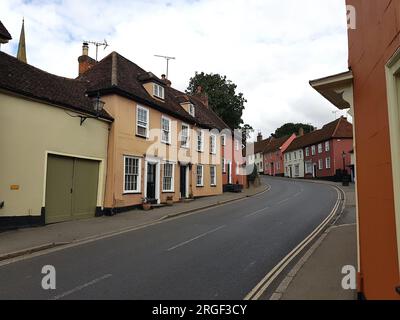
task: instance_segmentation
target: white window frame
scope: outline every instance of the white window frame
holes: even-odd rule
[[[190,103],[189,106],[188,111],[189,109],[189,114],[193,117],[195,117],[195,108],[194,104]]]
[[[329,157],[328,156],[325,160],[325,165],[326,169],[331,169],[331,158]]]
[[[226,173],[226,160],[223,156],[222,161],[222,172],[225,173]]]
[[[323,159],[318,159],[318,170],[323,170],[324,169],[323,166]]]
[[[149,118],[149,109],[139,105],[137,105],[136,112],[136,135],[140,136],[141,137],[149,138],[149,125],[150,127]],[[146,126],[142,125],[144,124],[139,124],[139,110],[147,111],[146,112],[147,117],[146,122]],[[143,135],[138,132],[138,127],[144,128],[146,129],[146,133],[147,134]]]
[[[330,145],[329,141],[326,141],[325,144],[325,152],[329,152],[330,150]]]
[[[221,137],[221,144],[222,146],[226,146],[226,134],[222,134]]]
[[[239,141],[238,139],[235,139],[235,147],[236,151],[239,151],[240,150],[240,146]]]
[[[132,194],[141,193],[141,162],[142,162],[140,157],[125,155],[123,157],[123,193],[126,194]],[[130,190],[126,189],[126,160],[128,159],[133,159],[138,161],[138,165],[137,184],[137,188],[135,189]]]
[[[196,167],[196,186],[199,187],[203,187],[204,185],[204,166],[199,164]],[[199,175],[198,173],[199,173],[198,169],[201,168],[201,182],[199,185],[198,181]]]
[[[217,169],[215,165],[211,165],[210,168],[210,185],[214,187],[217,185],[216,179],[217,175]],[[214,178],[211,173],[213,168],[214,172]]]
[[[310,150],[308,146],[306,149],[306,156],[308,157],[310,154]]]
[[[322,143],[319,143],[318,146],[318,154],[321,154],[323,152],[323,148]]]
[[[240,166],[238,162],[236,162],[236,175],[239,175],[240,173]],[[260,167],[262,171],[263,169],[263,162],[260,162]]]
[[[306,161],[305,164],[305,168],[306,174],[313,174],[313,165],[311,161]]]
[[[165,88],[161,85],[154,83],[153,86],[153,95],[156,97],[164,100],[165,96]]]
[[[166,163],[163,163],[162,183],[162,191],[164,192],[173,193],[174,191],[174,181],[175,171],[175,167],[174,163],[168,162],[164,162]],[[164,183],[164,179],[166,178],[165,173],[165,166],[167,165],[171,165],[172,169],[171,170],[171,177],[167,177],[171,179],[171,187],[170,189],[166,189]]]
[[[184,123],[182,123],[181,126],[181,133],[180,138],[181,136],[180,143],[181,141],[180,145],[183,149],[184,148],[188,149],[190,146],[190,126],[188,124]],[[187,129],[187,135],[186,144],[182,144],[183,140],[183,131],[184,133],[183,127],[186,127]]]
[[[198,130],[196,136],[196,151],[199,152],[204,152],[204,131],[202,130]],[[200,138],[200,149],[199,146],[199,136]]]
[[[311,154],[313,157],[316,153],[316,148],[314,144],[311,148]]]
[[[398,49],[385,66],[386,76],[386,80],[388,103],[388,114],[389,124],[390,142],[391,158],[393,182],[394,201],[395,213],[396,229],[397,241],[398,257],[399,273],[400,271],[400,199],[396,195],[400,194],[400,95],[400,49]]]
[[[217,152],[217,136],[214,134],[210,134],[210,154],[211,154],[215,155]]]
[[[161,127],[160,125],[161,131],[161,141],[162,143],[171,144],[171,119],[163,115],[161,118]],[[168,123],[168,130],[165,130],[163,127],[163,120],[166,120]],[[168,140],[165,140],[164,137],[164,131],[167,132],[168,132]]]

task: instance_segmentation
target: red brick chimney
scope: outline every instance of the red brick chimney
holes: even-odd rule
[[[263,139],[262,133],[260,131],[257,136],[257,142],[261,142]]]
[[[298,136],[303,136],[304,134],[304,128],[302,127],[300,127],[298,134]]]
[[[208,108],[209,106],[208,96],[207,93],[203,92],[203,90],[202,86],[199,85],[196,89],[196,91],[195,95],[198,96],[205,106]]]
[[[162,74],[161,77],[162,81],[166,84],[167,87],[171,87],[172,83],[169,79],[167,79],[165,74]]]
[[[92,59],[88,54],[89,47],[88,43],[84,42],[82,48],[82,55],[78,58],[79,66],[79,76],[80,76],[92,67],[97,63],[96,60]]]

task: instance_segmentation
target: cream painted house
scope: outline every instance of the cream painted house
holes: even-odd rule
[[[85,96],[85,84],[81,81],[59,77],[40,70],[0,51],[0,149],[0,229],[19,226],[38,225],[85,217],[92,217],[102,209],[105,191],[107,160],[108,135],[112,117],[103,111],[95,113],[93,107],[93,101]]]
[[[303,178],[304,176],[305,165],[304,164],[304,157],[303,150],[302,148],[296,149],[297,148],[292,149],[290,145],[288,149],[284,154],[284,157],[285,177],[296,178]]]
[[[187,95],[171,87],[171,82],[164,77],[158,78],[117,53],[113,52],[102,60],[84,70],[84,65],[80,65],[80,80],[89,82],[88,95],[99,93],[105,104],[105,109],[114,119],[110,132],[108,154],[107,183],[105,195],[105,207],[107,215],[135,208],[145,202],[160,204],[170,201],[221,194],[223,189],[221,158],[221,131],[228,126],[210,109],[205,95],[200,92],[194,96]],[[83,50],[83,56],[79,57],[79,61],[86,61],[87,50]]]

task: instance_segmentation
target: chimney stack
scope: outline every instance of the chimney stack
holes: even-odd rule
[[[80,76],[87,71],[96,64],[96,61],[93,59],[88,55],[89,47],[88,43],[87,42],[83,42],[82,49],[82,55],[78,58],[79,66],[79,76]]]
[[[257,138],[257,142],[261,142],[263,139],[263,137],[261,132],[262,131],[258,132]]]
[[[298,134],[298,136],[303,136],[304,135],[304,131],[303,127],[300,127]]]
[[[199,85],[196,89],[196,91],[195,95],[198,96],[205,106],[206,107],[208,108],[209,106],[208,96],[203,90],[202,86]]]
[[[171,87],[172,82],[168,79],[167,79],[165,74],[162,74],[161,77],[162,81],[166,84],[167,87]]]

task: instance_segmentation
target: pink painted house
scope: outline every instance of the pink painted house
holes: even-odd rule
[[[333,178],[336,174],[337,170],[344,170],[349,174],[351,174],[351,152],[353,149],[353,131],[352,124],[348,122],[344,116],[332,122],[327,124],[320,129],[303,136],[304,142],[304,154],[305,176],[307,178]]]
[[[284,176],[284,159],[283,154],[285,151],[296,137],[293,133],[291,136],[287,136],[280,138],[272,138],[267,146],[264,150],[263,154],[264,160],[264,174],[272,176]]]

